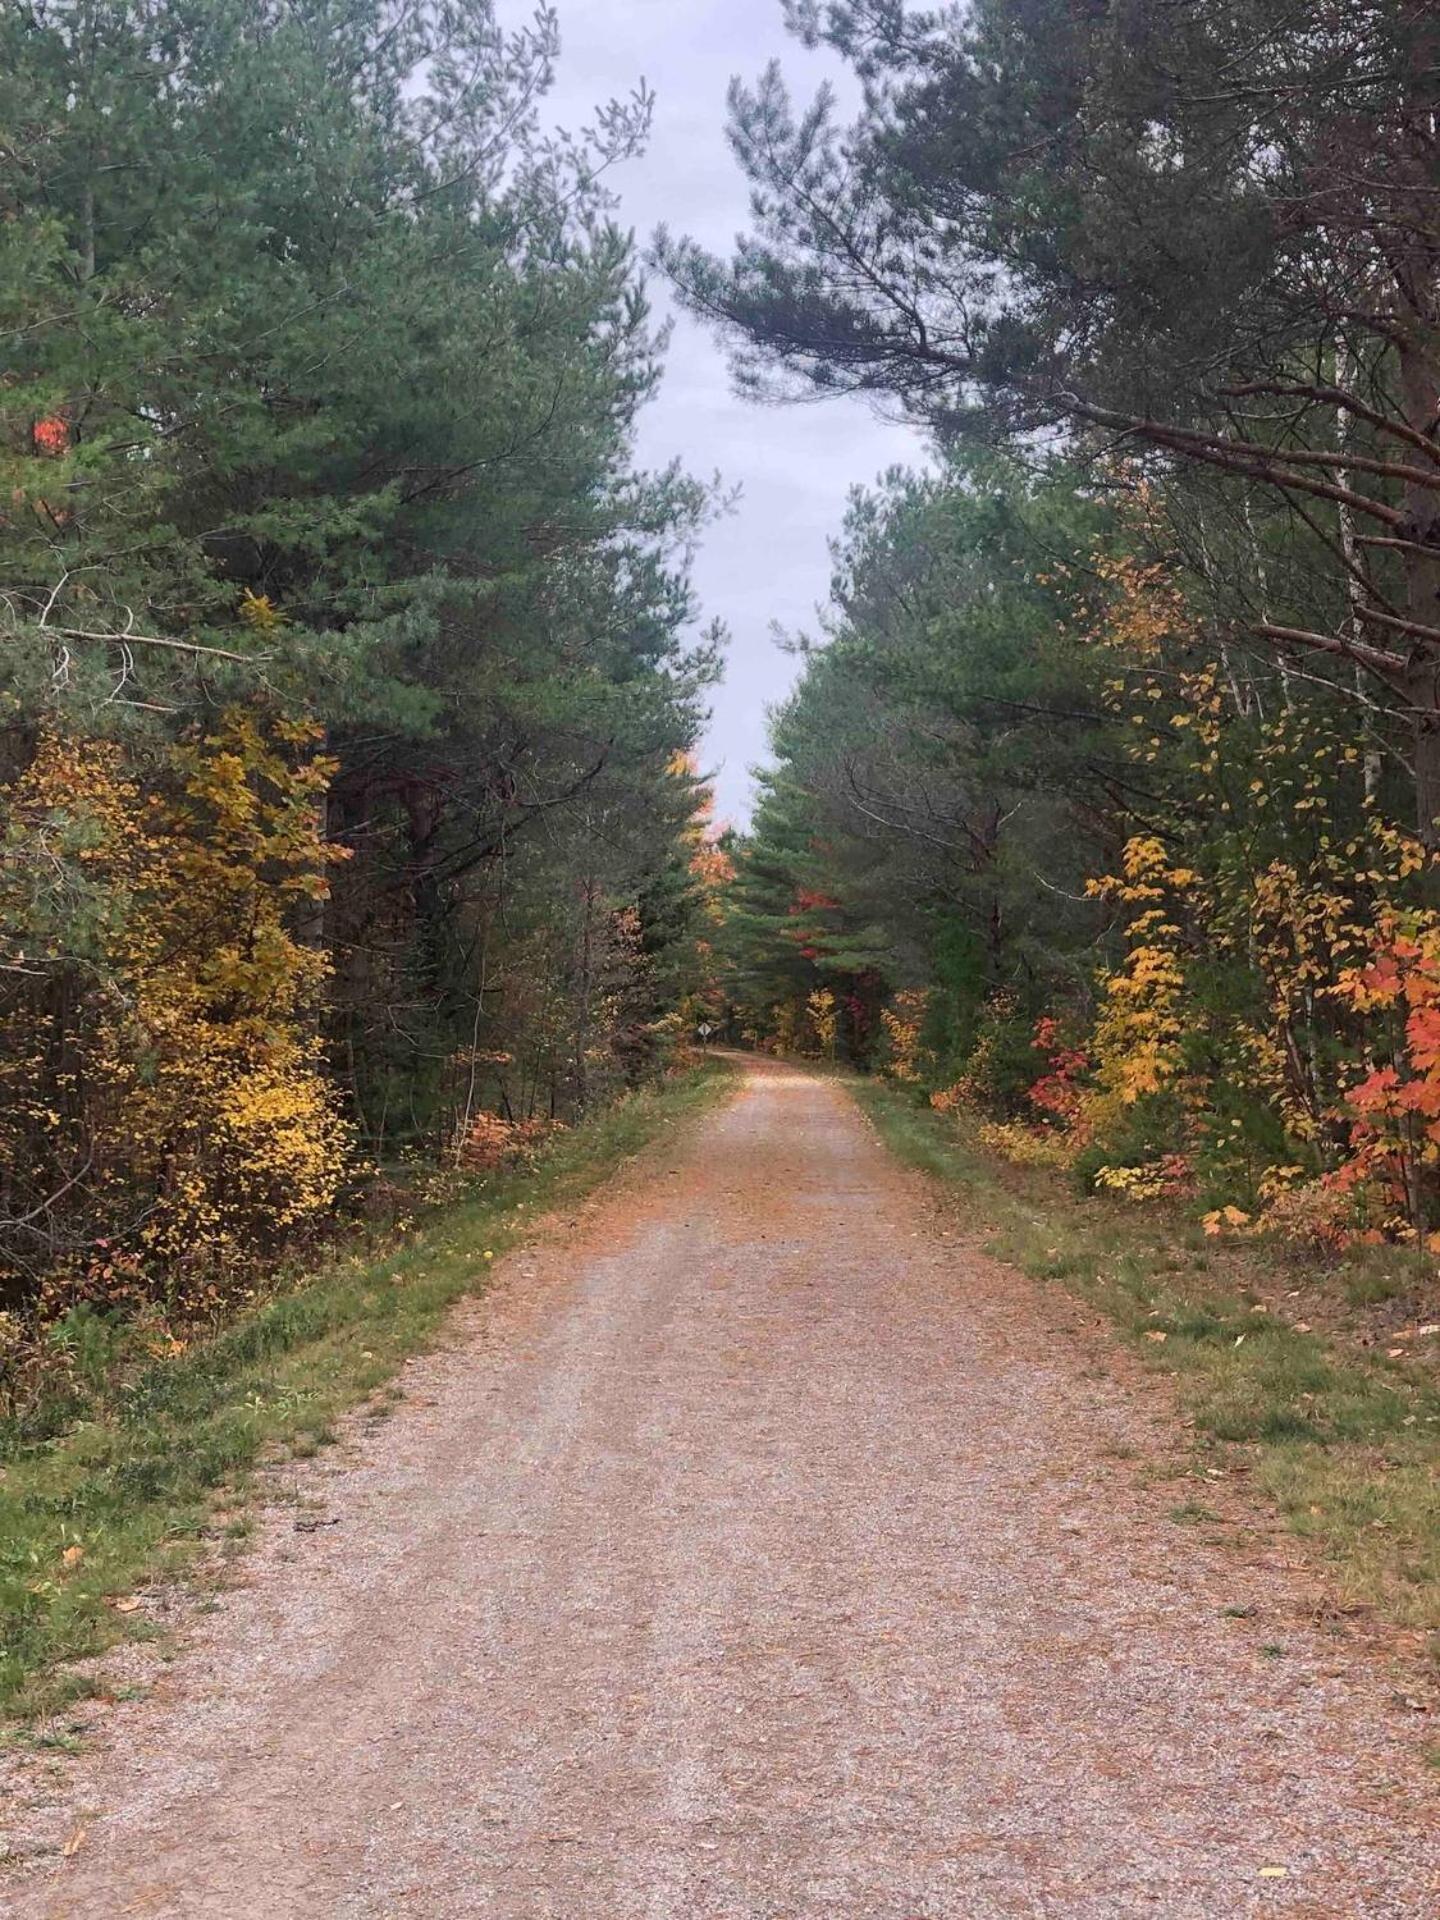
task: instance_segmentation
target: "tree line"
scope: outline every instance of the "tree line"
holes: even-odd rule
[[[1218,1229],[1264,1219],[1333,1246],[1362,1237],[1429,1238],[1440,1222],[1440,16],[1423,0],[1289,7],[1258,0],[1188,0],[1184,6],[995,0],[927,12],[887,0],[791,0],[792,27],[850,62],[864,95],[858,119],[841,125],[828,95],[797,107],[777,69],[731,93],[731,141],[752,186],[753,228],[727,260],[670,237],[661,253],[686,302],[727,337],[741,383],[771,400],[850,392],[903,411],[930,432],[935,468],[857,493],[835,549],[833,600],[774,728],[775,760],[739,864],[724,940],[741,1024],[771,1044],[846,1053],[978,1113],[993,1144],[1128,1196],[1197,1195]]]
[[[572,136],[547,130],[541,110],[559,48],[553,9],[507,31],[486,0],[25,0],[0,12],[0,1303],[21,1315],[158,1302],[198,1309],[249,1285],[257,1263],[313,1233],[360,1191],[365,1169],[410,1154],[484,1167],[665,1066],[703,978],[716,878],[693,756],[721,637],[698,627],[686,556],[716,502],[710,485],[635,464],[634,420],[659,379],[661,342],[606,176],[644,143],[651,104],[642,89]]]

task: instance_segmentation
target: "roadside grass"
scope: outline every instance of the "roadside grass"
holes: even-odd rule
[[[200,1555],[237,1550],[250,1526],[244,1509],[257,1468],[275,1459],[311,1455],[334,1439],[336,1418],[370,1396],[383,1416],[387,1385],[404,1359],[429,1344],[450,1305],[484,1286],[490,1261],[523,1238],[537,1215],[582,1199],[621,1163],[720,1097],[731,1071],[713,1059],[689,1075],[626,1099],[555,1141],[532,1170],[491,1177],[471,1197],[432,1217],[383,1254],[337,1260],[272,1297],[178,1356],[151,1363],[124,1381],[90,1417],[43,1441],[0,1432],[0,1711],[21,1717],[50,1712],[97,1689],[96,1679],[66,1666],[98,1654],[119,1640],[154,1634],[135,1589],[182,1575]]]
[[[962,1197],[988,1252],[1042,1281],[1059,1283],[1114,1324],[1148,1367],[1173,1377],[1197,1444],[1196,1477],[1242,1453],[1254,1484],[1272,1501],[1293,1531],[1316,1545],[1332,1563],[1340,1604],[1371,1609],[1402,1628],[1431,1636],[1431,1655],[1440,1655],[1440,1387],[1422,1364],[1291,1324],[1274,1306],[1277,1272],[1299,1299],[1286,1309],[1303,1322],[1322,1317],[1311,1304],[1324,1292],[1357,1304],[1386,1298],[1400,1287],[1393,1260],[1333,1272],[1294,1266],[1262,1242],[1217,1245],[1183,1217],[1075,1195],[1055,1173],[1012,1167],[968,1140],[961,1124],[918,1106],[910,1094],[867,1080],[852,1090],[890,1148]],[[1171,1515],[1182,1525],[1211,1516],[1200,1499],[1179,1502]]]

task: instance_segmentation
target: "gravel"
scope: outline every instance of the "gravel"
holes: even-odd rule
[[[12,1857],[43,1850],[0,1878],[0,1909],[16,1916],[415,1916],[436,1920],[999,1920],[1003,1916],[1420,1920],[1440,1912],[1436,1783],[1418,1757],[1427,1723],[1397,1704],[1384,1662],[1321,1623],[1318,1580],[1267,1515],[1227,1506],[1223,1541],[1169,1519],[1177,1490],[1142,1471],[1178,1438],[1166,1393],[1081,1319],[1081,1309],[942,1235],[924,1184],[892,1163],[839,1084],[757,1061],[735,1100],[498,1267],[492,1289],[456,1314],[444,1349],[409,1365],[392,1419],[351,1422],[339,1453],[293,1471],[303,1511],[277,1499],[217,1612],[195,1614],[145,1698],[111,1708],[85,1755],[33,1761],[10,1789]]]

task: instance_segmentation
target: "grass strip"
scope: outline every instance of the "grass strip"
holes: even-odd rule
[[[1296,1326],[1273,1306],[1277,1266],[1299,1296],[1293,1319],[1307,1320],[1306,1303],[1321,1289],[1348,1289],[1357,1303],[1375,1286],[1376,1270],[1325,1271],[1259,1242],[1215,1245],[1195,1222],[1072,1193],[1053,1171],[1013,1168],[968,1139],[963,1124],[918,1105],[912,1094],[866,1080],[852,1090],[888,1145],[902,1158],[939,1179],[983,1227],[985,1251],[1042,1281],[1057,1282],[1112,1322],[1147,1366],[1172,1377],[1202,1452],[1195,1471],[1217,1464],[1217,1450],[1243,1448],[1252,1479],[1296,1532],[1322,1549],[1334,1569],[1339,1603],[1368,1609],[1426,1640],[1431,1658],[1440,1660],[1440,1394],[1427,1370]]]
[[[475,1196],[431,1218],[384,1255],[337,1260],[179,1355],[149,1364],[121,1385],[102,1413],[40,1443],[14,1439],[0,1451],[0,1709],[13,1716],[49,1712],[95,1688],[92,1678],[63,1669],[123,1638],[151,1632],[141,1610],[124,1610],[137,1586],[176,1577],[218,1534],[242,1537],[248,1526],[242,1509],[257,1466],[282,1454],[305,1455],[330,1442],[336,1417],[385,1386],[405,1359],[430,1343],[450,1305],[484,1285],[491,1259],[522,1239],[538,1214],[580,1200],[632,1155],[721,1097],[731,1078],[723,1063],[712,1061],[693,1073],[629,1097],[554,1141],[533,1169],[491,1178]]]

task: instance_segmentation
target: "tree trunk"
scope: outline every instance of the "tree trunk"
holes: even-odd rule
[[[1440,713],[1435,704],[1435,670],[1428,666],[1410,691],[1414,715],[1414,772],[1416,788],[1417,828],[1421,842],[1432,849],[1440,847],[1440,751]]]
[[[1362,615],[1364,602],[1362,552],[1357,540],[1354,513],[1349,503],[1339,503],[1337,513],[1341,550],[1347,568],[1346,593],[1351,612],[1349,627],[1351,643],[1358,649],[1367,639]],[[1354,667],[1353,682],[1364,734],[1363,757],[1364,794],[1368,803],[1377,800],[1381,769],[1380,747],[1369,718],[1373,705],[1361,666]],[[1336,384],[1347,392],[1356,381],[1358,368],[1345,337],[1339,338],[1336,350]],[[1343,454],[1349,447],[1353,422],[1343,407],[1337,413],[1337,449]],[[1340,485],[1349,491],[1355,479],[1347,467],[1336,471]]]
[[[597,886],[593,876],[587,876],[583,884],[583,913],[578,973],[578,1001],[576,1012],[574,1068],[577,1106],[582,1115],[588,1108],[590,1091],[589,1074],[589,1055],[591,1035],[591,1014],[594,983],[594,923]]]
[[[1440,424],[1440,250],[1428,221],[1419,221],[1397,262],[1398,290],[1406,320],[1398,349],[1399,400],[1405,422],[1434,445]],[[1435,158],[1436,115],[1440,108],[1440,27],[1432,10],[1420,10],[1409,51],[1408,120],[1409,126],[1408,183],[1417,202],[1426,211],[1440,181]],[[1415,717],[1418,827],[1423,842],[1433,849],[1440,843],[1440,662],[1422,640],[1413,647],[1409,690]],[[1404,555],[1406,610],[1411,621],[1424,628],[1440,627],[1440,498],[1432,488],[1415,480],[1404,485],[1405,536],[1413,545]]]

